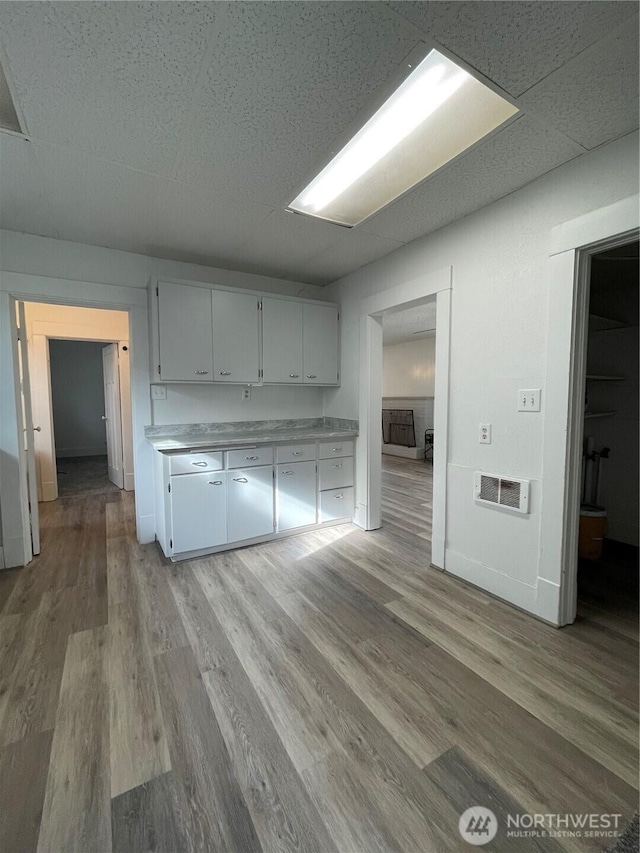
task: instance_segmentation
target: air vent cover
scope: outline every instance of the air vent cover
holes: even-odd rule
[[[529,513],[529,495],[530,481],[526,480],[510,478],[480,472],[476,472],[474,476],[474,498],[476,502],[499,507],[512,511],[523,513]]]

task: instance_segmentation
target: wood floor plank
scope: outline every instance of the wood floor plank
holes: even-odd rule
[[[0,834],[0,850],[10,853],[21,853],[35,850],[37,842],[49,765],[52,736],[52,730],[29,736],[8,746],[0,748],[0,801],[1,805]]]
[[[594,690],[591,682],[584,684],[573,678],[569,668],[565,674],[565,682],[549,673],[551,662],[546,661],[541,664],[530,655],[526,656],[513,649],[505,637],[488,635],[488,629],[466,612],[464,631],[461,625],[451,623],[444,604],[426,601],[399,601],[387,605],[391,610],[459,660],[477,672],[491,684],[514,699],[531,713],[580,748],[584,749],[632,785],[638,779],[637,732],[637,714],[609,697],[604,697]]]
[[[17,581],[20,575],[20,570],[15,568],[13,569],[6,569],[0,570],[0,615],[1,615],[5,605],[10,596]]]
[[[102,627],[74,634],[69,637],[55,724],[48,777],[37,850],[53,853],[86,853],[90,851],[109,851],[111,846],[108,695],[106,655],[107,629]]]
[[[112,819],[112,851],[116,853],[195,853],[208,848],[194,847],[196,839],[191,837],[189,825],[185,818],[189,811],[181,788],[176,784],[173,772],[167,772],[113,799],[111,811]]]
[[[191,649],[176,649],[155,657],[165,720],[168,727],[171,762],[176,784],[180,787],[186,810],[183,818],[188,826],[188,835],[194,850],[236,851],[246,853],[262,849],[232,766],[226,746],[203,684]]]
[[[164,723],[160,705],[151,653],[146,644],[140,624],[141,616],[136,594],[128,600],[109,607],[108,660],[111,796],[115,797],[171,769]]]

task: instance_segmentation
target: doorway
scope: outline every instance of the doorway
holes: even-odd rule
[[[381,492],[382,526],[395,535],[415,537],[414,545],[420,549],[421,540],[431,543],[433,479],[435,355],[436,333],[436,296],[408,309],[401,307],[387,310],[382,315],[382,475]]]
[[[64,497],[120,491],[124,486],[122,443],[122,430],[118,367],[118,344],[93,341],[48,339],[55,462],[59,497]]]
[[[639,520],[640,514],[638,480],[639,380],[638,367],[640,356],[638,333],[639,293],[639,242],[635,240],[590,254],[587,280],[589,321],[586,339],[586,375],[577,574],[577,614],[614,627],[617,631],[637,637]]]

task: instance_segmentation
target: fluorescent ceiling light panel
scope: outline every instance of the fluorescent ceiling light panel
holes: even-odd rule
[[[372,117],[289,206],[292,210],[347,226],[355,226],[466,150],[517,113],[517,108],[436,50],[432,50]]]

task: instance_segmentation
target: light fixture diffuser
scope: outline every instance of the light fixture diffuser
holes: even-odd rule
[[[369,120],[297,197],[288,206],[294,211],[348,226],[355,226],[456,157],[516,114],[517,108],[438,51],[432,50]]]

